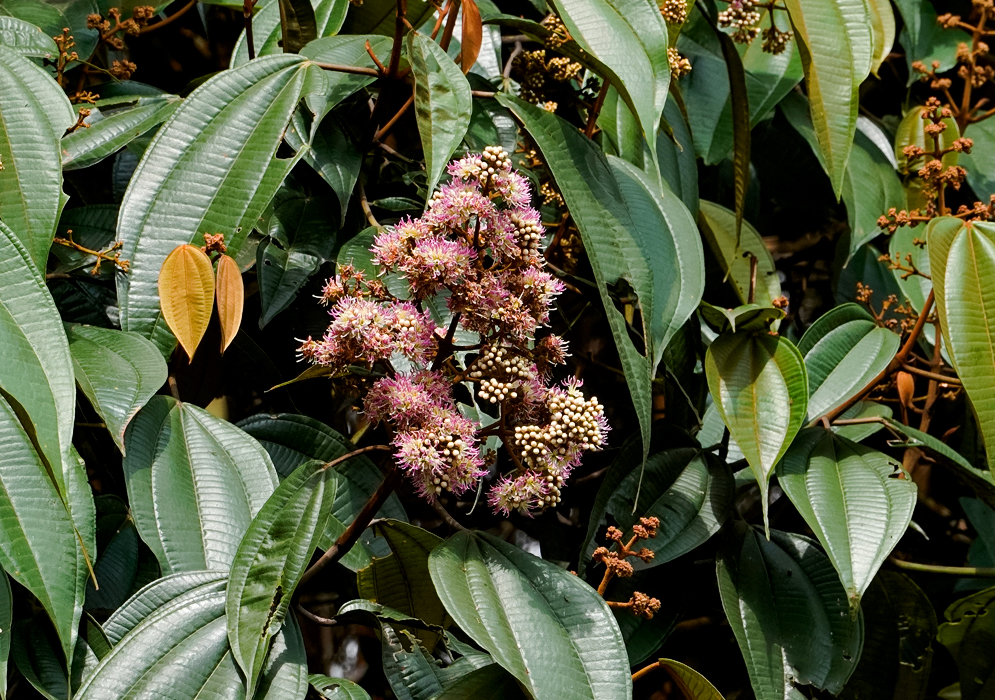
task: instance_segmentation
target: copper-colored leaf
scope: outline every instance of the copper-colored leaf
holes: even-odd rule
[[[468,73],[476,61],[481,49],[483,28],[480,12],[474,0],[462,0],[461,56],[460,64],[464,74]]]
[[[201,250],[193,245],[185,244],[176,248],[167,256],[161,268],[158,283],[161,310],[166,323],[188,355],[192,358],[209,325],[214,302],[214,271],[209,257]]]
[[[222,333],[222,353],[231,344],[239,329],[242,317],[244,300],[244,288],[240,270],[238,265],[234,259],[226,255],[221,255],[218,261],[216,291],[218,311]]]

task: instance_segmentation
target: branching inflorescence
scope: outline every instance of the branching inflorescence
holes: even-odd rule
[[[536,335],[548,323],[550,306],[564,286],[546,270],[540,247],[545,231],[539,213],[530,207],[532,191],[528,181],[513,170],[507,153],[499,147],[487,147],[481,155],[471,154],[449,165],[450,180],[431,197],[426,211],[419,219],[406,219],[380,233],[371,249],[378,274],[375,280],[347,265],[324,288],[322,302],[331,306],[332,321],[321,340],[307,339],[299,349],[304,359],[342,373],[354,365],[385,374],[370,385],[363,405],[369,421],[389,426],[398,465],[409,475],[420,494],[431,501],[445,490],[460,495],[488,473],[480,441],[491,434],[501,439],[516,469],[493,485],[488,500],[496,512],[528,514],[558,504],[562,486],[585,452],[602,448],[608,429],[601,403],[583,396],[577,378],[552,387],[552,366],[565,362],[566,342],[553,334]],[[478,402],[497,411],[493,423],[482,425],[489,417],[474,406],[458,405],[452,389],[462,383],[472,388]],[[428,306],[444,298],[450,315],[447,327],[439,327]],[[458,347],[453,342],[461,329],[469,345]]]

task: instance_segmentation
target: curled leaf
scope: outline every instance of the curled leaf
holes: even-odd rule
[[[221,255],[218,261],[216,279],[216,299],[222,334],[222,353],[229,346],[237,334],[241,323],[244,301],[244,288],[240,268],[234,259],[226,255]]]
[[[460,65],[464,74],[468,73],[475,63],[482,47],[482,22],[480,12],[474,0],[462,0],[461,6],[462,14]]]

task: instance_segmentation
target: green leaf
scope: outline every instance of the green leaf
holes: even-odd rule
[[[802,356],[792,343],[783,337],[738,333],[720,336],[709,346],[704,363],[710,393],[719,413],[749,464],[760,486],[765,525],[767,521],[768,481],[776,464],[784,454],[804,422],[808,401],[808,380]]]
[[[326,198],[284,185],[274,198],[272,215],[269,220],[268,237],[257,249],[257,272],[262,312],[258,324],[263,327],[292,303],[301,288],[323,263],[331,258],[337,242],[337,218],[334,206]]]
[[[838,573],[854,610],[876,574],[909,525],[918,495],[917,487],[895,461],[880,452],[850,441],[820,427],[801,432],[777,467],[778,482],[823,546]]]
[[[930,264],[928,246],[915,244],[915,240],[921,240],[922,231],[905,226],[897,229],[891,236],[889,242],[889,253],[892,260],[896,260],[906,267],[912,265],[926,275],[930,275]],[[906,273],[896,268],[893,272],[904,297],[912,306],[917,311],[922,309],[929,294],[933,287],[931,279],[918,275],[910,275],[904,279]],[[928,324],[924,331],[924,335],[930,335],[931,328]]]
[[[357,587],[360,596],[389,607],[433,625],[442,625],[446,620],[446,611],[433,586],[429,575],[428,558],[431,551],[443,541],[440,537],[406,522],[388,519],[379,521],[374,526],[374,531],[386,540],[392,553],[386,557],[374,559],[371,565],[357,572]]]
[[[578,577],[485,533],[459,532],[431,552],[429,563],[433,581],[444,605],[461,629],[491,654],[497,663],[513,674],[534,697],[603,700],[632,697],[630,673],[621,635],[610,610],[598,594]]]
[[[270,0],[258,5],[252,21],[253,40],[256,57],[284,53],[283,48],[280,44],[283,38],[280,9],[280,0]],[[311,4],[314,17],[314,27],[315,35],[308,42],[318,37],[326,37],[336,34],[341,27],[351,6],[348,0],[312,0]],[[231,58],[230,67],[234,68],[249,62],[248,47],[244,30],[236,42]],[[242,3],[237,3],[237,8],[242,8]],[[302,53],[299,48],[292,53]]]
[[[408,55],[414,79],[414,109],[426,161],[427,187],[430,196],[434,191],[451,156],[459,146],[468,129],[472,112],[472,102],[470,86],[464,74],[443,49],[430,38],[417,32],[408,34],[407,45]]]
[[[972,140],[974,144],[970,153],[960,152],[958,162],[967,172],[967,181],[976,194],[980,196],[995,192],[995,122],[991,119],[986,119],[979,122],[970,124],[965,130],[964,135]]]
[[[13,408],[0,396],[0,454],[4,455],[4,467],[0,472],[0,564],[16,582],[28,589],[39,601],[55,625],[65,659],[71,658],[77,635],[77,626],[81,616],[87,569],[80,552],[80,536],[68,509],[28,436],[24,431]],[[67,473],[70,498],[75,504],[79,487],[75,482],[79,475]],[[84,539],[92,550],[92,521]]]
[[[867,419],[871,418],[890,419],[893,414],[892,409],[885,404],[864,400],[857,403],[852,407],[840,415],[840,419]],[[838,435],[854,442],[860,442],[879,431],[884,425],[883,421],[880,423],[876,422],[856,423],[848,425],[834,424],[831,429]]]
[[[216,75],[192,92],[159,130],[136,169],[121,206],[117,230],[123,258],[130,260],[130,272],[117,274],[122,330],[137,332],[152,340],[167,355],[176,344],[160,312],[157,285],[159,270],[167,255],[181,244],[202,244],[204,234],[224,233],[229,255],[235,256],[252,227],[299,156],[287,160],[274,157],[288,122],[302,95],[323,77],[321,71],[297,55],[263,57],[245,66]]]
[[[831,564],[812,541],[798,535],[772,530],[768,541],[759,530],[740,524],[735,535],[717,559],[717,577],[722,604],[745,661],[756,700],[783,700],[796,697],[795,684],[808,684],[837,694],[854,669],[860,656],[863,636],[862,616],[851,616],[845,593]]]
[[[621,159],[609,156],[609,164],[635,225],[633,232],[649,264],[653,287],[652,307],[644,306],[643,313],[650,314],[649,322],[652,339],[651,370],[653,374],[661,361],[665,347],[693,313],[701,299],[705,287],[703,250],[694,220],[680,199],[668,190],[664,191],[652,184],[648,176],[642,171]]]
[[[798,349],[804,358],[809,380],[809,416],[814,420],[840,406],[860,391],[875,377],[886,368],[899,350],[901,339],[899,335],[878,325],[872,316],[859,305],[851,303],[837,306],[819,318],[804,334],[798,345]]]
[[[732,309],[726,309],[714,306],[705,302],[701,302],[699,309],[702,320],[718,333],[731,332],[769,332],[774,325],[786,316],[783,310],[757,304],[745,304]]]
[[[64,210],[60,217],[56,236],[70,239],[84,247],[94,250],[102,250],[109,247],[114,241],[118,208],[114,205],[102,205],[98,204]],[[97,258],[67,246],[55,245],[51,252],[60,262],[55,272],[66,273],[82,270],[92,273]],[[113,265],[102,264],[97,276],[103,279],[113,277]]]
[[[49,59],[53,61],[58,54],[58,48],[53,39],[44,32],[41,28],[30,22],[10,16],[0,16],[0,44],[8,47],[27,57]]]
[[[577,225],[590,262],[636,411],[643,440],[644,458],[648,454],[651,417],[652,379],[666,343],[661,341],[670,319],[655,308],[656,295],[668,287],[662,280],[657,288],[657,274],[664,281],[673,273],[673,259],[664,264],[660,259],[659,225],[666,222],[679,252],[679,270],[690,277],[689,293],[669,287],[668,300],[676,291],[681,301],[665,308],[686,309],[684,302],[697,296],[699,269],[695,260],[698,253],[681,222],[687,213],[676,196],[669,193],[653,193],[646,184],[618,161],[615,170],[596,145],[563,119],[522,101],[499,94],[496,98],[520,119],[531,136],[535,139]],[[627,285],[634,291],[641,314],[641,333],[646,345],[645,354],[633,344],[624,314],[615,306],[611,290],[620,285]],[[636,212],[648,218],[636,223]],[[614,170],[627,177],[624,181],[616,178]],[[669,277],[674,284],[681,278]]]
[[[781,289],[774,262],[759,233],[745,221],[740,236],[737,240],[735,213],[712,202],[701,200],[698,221],[702,234],[723,271],[731,282],[737,295],[744,304],[749,302],[749,293],[751,269],[749,254],[758,257],[756,299],[763,304],[781,297]]]
[[[369,694],[354,682],[345,679],[335,678],[320,674],[311,674],[308,678],[310,685],[326,700],[371,700]]]
[[[955,659],[959,671],[961,696],[962,700],[986,699],[995,680],[995,659],[990,652],[992,638],[995,633],[995,588],[990,588],[955,602],[944,611],[945,621],[938,627],[937,638]]]
[[[248,697],[253,697],[271,640],[279,631],[288,612],[293,594],[317,546],[335,496],[335,482],[321,462],[314,461],[301,466],[280,484],[253,519],[239,546],[231,569],[225,606],[228,633],[234,658],[245,673]]]
[[[639,518],[655,516],[661,520],[657,536],[642,543],[656,554],[648,563],[636,559],[631,562],[636,570],[654,567],[672,560],[698,547],[718,531],[730,515],[734,491],[731,471],[696,448],[682,447],[667,450],[651,455],[646,462],[638,508],[635,508],[635,498],[639,484],[641,462],[635,460],[628,465],[631,470],[613,491],[607,505],[607,512],[613,516],[618,527],[623,530],[625,542],[632,537],[632,526],[639,523]]]
[[[164,573],[230,568],[244,533],[276,487],[277,476],[265,450],[253,439],[231,424],[197,407],[161,395],[153,398],[132,420],[125,435],[126,452],[123,465],[132,514],[142,538],[155,554]]]
[[[352,34],[376,34],[386,36],[392,36],[395,30],[396,0],[369,0],[358,6],[351,6],[339,33],[343,35]],[[407,19],[413,27],[420,27],[434,14],[435,6],[425,0],[410,0],[407,4]]]
[[[339,225],[344,224],[351,196],[359,175],[363,155],[347,131],[345,126],[336,115],[331,114],[323,118],[320,123],[308,129],[302,111],[298,109],[288,133],[288,139],[296,148],[298,138],[302,145],[304,141],[300,134],[312,133],[304,157],[305,161],[329,184],[336,195],[339,205]],[[420,202],[415,209],[420,212],[423,207]]]
[[[990,282],[995,272],[995,225],[983,222],[964,223],[954,217],[940,217],[929,223],[926,232],[929,248],[930,265],[938,315],[946,348],[977,416],[989,461],[989,469],[995,469],[995,339],[992,335],[992,319],[995,314],[995,293]]]
[[[125,602],[133,591],[138,572],[139,545],[139,536],[137,530],[132,522],[125,520],[122,526],[100,550],[98,558],[94,566],[94,571],[100,586],[99,590],[94,588],[92,581],[88,581],[84,607],[85,611],[100,610],[115,610]]]
[[[299,53],[302,47],[319,36],[315,11],[311,4],[310,0],[278,0],[280,15],[280,25],[282,32],[281,47],[284,53]]]
[[[181,103],[181,99],[173,95],[139,97],[132,105],[122,106],[119,102],[105,108],[93,107],[91,114],[84,122],[89,128],[80,128],[62,138],[61,143],[63,170],[75,170],[91,166],[110,156],[167,119]]]
[[[877,78],[879,69],[893,49],[896,36],[896,26],[894,13],[890,3],[886,0],[867,0],[868,12],[871,22],[872,45],[871,62],[871,73]]]
[[[895,5],[904,22],[900,35],[900,41],[905,50],[906,63],[908,68],[908,86],[917,80],[917,76],[911,68],[912,63],[920,61],[931,67],[934,60],[939,62],[937,73],[945,72],[956,66],[958,45],[962,43],[971,44],[971,36],[959,28],[948,29],[939,25],[937,21],[937,14],[930,0],[896,0]]]
[[[895,138],[894,154],[900,171],[904,174],[913,173],[923,166],[924,159],[920,158],[911,160],[903,151],[907,146],[914,145],[931,152],[934,147],[934,141],[932,136],[926,134],[925,129],[927,121],[921,117],[926,108],[920,105],[915,105],[908,110],[896,129]],[[939,142],[942,149],[949,148],[954,141],[960,136],[957,122],[951,117],[946,117],[942,121],[946,128],[939,134]],[[960,153],[954,150],[942,155],[941,162],[947,167],[958,164]]]
[[[859,85],[869,73],[872,47],[867,9],[862,0],[815,0],[804,3],[800,0],[787,0],[787,7],[802,60],[815,131],[825,168],[837,197],[841,194],[847,164],[856,129]]]
[[[60,87],[48,73],[12,48],[0,46],[0,162],[4,163],[0,175],[0,218],[16,235],[38,270],[44,270],[58,219],[66,199],[63,193],[59,141],[63,132],[75,122],[75,113]]]
[[[609,79],[632,109],[648,142],[653,143],[667,98],[670,79],[670,67],[667,52],[669,41],[667,26],[655,5],[637,0],[554,0],[552,4],[570,35],[583,50],[600,60],[612,73],[601,77]]]
[[[207,591],[224,592],[227,580],[227,571],[197,571],[167,575],[145,586],[133,595],[107,618],[103,626],[103,630],[111,646],[117,646],[123,638],[145,619],[159,609],[172,604],[178,600],[185,600],[193,593],[202,593]]]
[[[0,221],[0,346],[7,361],[0,363],[0,392],[12,405],[32,441],[41,453],[60,494],[65,497],[67,487],[63,474],[63,466],[68,460],[74,422],[75,396],[72,361],[61,319],[43,279],[31,261],[28,253],[16,236],[4,223]]]
[[[441,695],[437,696],[436,700],[465,700],[470,697],[476,700],[523,700],[527,697],[513,676],[497,664],[493,663],[470,672],[445,689]]]
[[[41,613],[32,618],[18,620],[12,624],[11,657],[17,670],[41,695],[51,700],[68,700],[78,686],[82,676],[83,664],[76,663],[71,674],[67,669],[67,662],[62,652],[57,634],[49,621]],[[81,636],[75,648],[75,658],[80,660],[89,649]],[[95,656],[90,652],[91,662],[96,661]]]
[[[937,628],[936,616],[928,597],[907,577],[897,572],[881,570],[861,600],[865,627],[864,644],[860,661],[839,697],[843,700],[925,700],[933,652],[931,644]]]
[[[906,195],[894,167],[889,159],[862,130],[863,125],[859,123],[844,180],[842,197],[847,209],[848,222],[850,227],[850,256],[861,246],[883,233],[877,223],[878,218],[892,208],[903,209],[906,205]],[[866,129],[878,129],[873,123],[867,122]]]
[[[671,98],[665,106],[664,118],[673,130],[673,137],[668,136],[661,130],[656,137],[656,147],[661,175],[671,191],[679,196],[693,216],[697,218],[698,208],[698,175],[693,138],[678,86],[674,84],[671,88]]]
[[[722,696],[707,679],[694,669],[677,661],[669,659],[661,659],[657,662],[672,678],[687,700],[722,700]]]
[[[259,441],[270,455],[281,478],[286,478],[300,465],[312,459],[329,462],[354,450],[355,446],[349,440],[327,426],[309,417],[292,414],[260,415],[243,420],[238,426]],[[331,477],[336,480],[335,498],[320,546],[327,549],[355,518],[383,480],[383,472],[365,455],[359,455],[335,466]],[[365,537],[343,557],[340,563],[354,571],[369,565],[372,554],[381,552]],[[391,494],[378,513],[378,517],[407,521],[407,515],[396,494]]]
[[[119,449],[124,453],[124,435],[129,422],[166,382],[168,371],[161,354],[151,342],[137,334],[89,326],[76,326],[68,329],[76,380],[82,390],[105,423]]]

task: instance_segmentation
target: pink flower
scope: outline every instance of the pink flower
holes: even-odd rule
[[[436,348],[435,324],[429,311],[419,312],[411,302],[394,303],[390,308],[389,315],[389,323],[393,334],[392,351],[399,353],[412,360],[424,364],[431,360]]]
[[[459,180],[455,180],[443,186],[434,194],[422,219],[428,225],[450,231],[463,227],[475,220],[491,219],[496,210],[490,199],[483,195],[477,187],[470,183]]]
[[[444,399],[451,403],[449,396],[441,396],[435,382],[443,379],[427,378],[423,382],[420,374],[402,375],[380,379],[371,387],[364,401],[364,406],[367,417],[372,422],[392,421],[400,430],[406,430],[423,424],[429,420],[434,408],[442,408]]]
[[[532,517],[532,511],[539,510],[545,506],[550,493],[550,483],[537,471],[530,470],[514,478],[506,476],[502,477],[492,486],[488,495],[488,503],[495,512],[500,512],[507,516],[513,511]]]
[[[516,207],[527,207],[531,201],[531,187],[528,179],[513,171],[509,170],[493,174],[489,181],[494,191],[500,195],[509,206]]]
[[[456,285],[467,271],[471,261],[476,257],[475,251],[465,244],[440,237],[434,236],[416,242],[406,257],[397,266],[407,278],[413,292],[418,299],[436,295],[444,285],[449,286]]]

